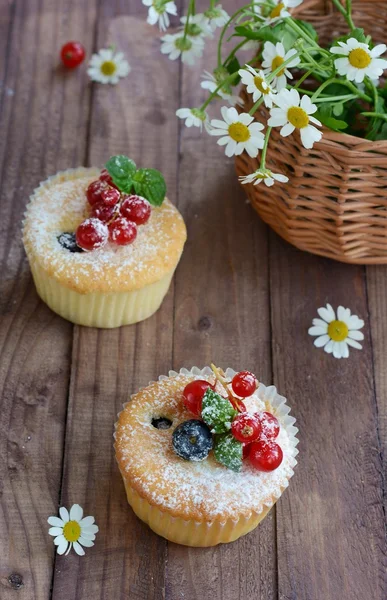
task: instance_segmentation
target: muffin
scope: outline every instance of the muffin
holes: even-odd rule
[[[138,322],[151,316],[159,307],[168,289],[186,240],[186,228],[180,213],[165,196],[165,184],[161,174],[153,169],[138,169],[128,157],[118,156],[110,159],[102,172],[95,168],[79,168],[61,172],[42,183],[34,192],[27,208],[23,229],[23,241],[38,294],[53,311],[76,324],[105,328],[111,328]]]
[[[250,372],[236,373],[229,368],[225,373],[213,366],[202,369],[182,370],[178,373],[171,371],[168,377],[163,376],[134,395],[119,414],[115,432],[115,452],[129,503],[138,517],[150,526],[156,533],[173,542],[189,546],[210,546],[233,541],[253,530],[266,515],[288,485],[296,464],[297,446],[295,419],[291,417],[285,399],[277,394],[275,387],[259,384]]]

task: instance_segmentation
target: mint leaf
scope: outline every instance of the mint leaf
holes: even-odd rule
[[[242,449],[242,443],[234,438],[231,433],[226,433],[216,437],[214,447],[214,454],[217,461],[228,468],[239,473],[242,467],[242,458],[243,454]]]
[[[163,175],[158,171],[154,169],[138,169],[133,176],[133,184],[136,194],[144,197],[154,206],[160,206],[165,198],[166,190],[166,184]]]
[[[204,421],[211,429],[213,433],[223,433],[229,430],[233,419],[237,413],[228,399],[221,396],[210,388],[208,388],[205,393],[203,398],[201,415]]]
[[[136,171],[136,163],[124,155],[117,155],[110,158],[106,164],[105,167],[111,176],[115,184],[119,189],[121,191],[125,193],[130,193],[133,186],[133,177]]]

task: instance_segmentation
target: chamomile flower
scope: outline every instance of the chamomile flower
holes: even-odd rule
[[[203,13],[198,13],[189,17],[187,32],[187,36],[194,38],[206,37],[208,36],[212,37],[212,30],[209,24],[208,20]],[[187,20],[187,16],[183,16],[180,20],[185,27]]]
[[[159,23],[159,27],[161,31],[166,31],[170,24],[169,14],[176,16],[177,14],[177,9],[176,5],[174,1],[156,0],[142,0],[143,5],[149,7],[147,20],[148,24],[153,25]]]
[[[56,516],[52,516],[48,518],[48,523],[52,526],[49,530],[49,535],[54,536],[54,543],[57,547],[57,553],[61,555],[65,553],[68,554],[72,547],[78,555],[83,556],[85,552],[82,546],[87,547],[92,547],[97,533],[99,529],[93,516],[83,517],[83,509],[78,504],[74,504],[69,511],[64,506],[59,509],[60,518]]]
[[[185,126],[189,128],[193,126],[202,129],[203,123],[208,122],[208,116],[205,111],[195,108],[189,109],[191,108],[181,108],[176,111],[176,116],[181,119],[185,119]]]
[[[289,181],[288,177],[282,174],[278,173],[274,173],[268,169],[258,169],[253,173],[246,176],[240,176],[239,181],[243,184],[248,184],[253,183],[254,185],[258,185],[263,181],[267,187],[273,186],[275,181],[285,183]]]
[[[305,148],[309,149],[313,147],[314,143],[321,139],[322,133],[314,125],[321,126],[321,122],[311,116],[317,109],[316,105],[312,104],[310,98],[305,95],[301,97],[296,89],[288,90],[284,89],[275,96],[275,103],[277,107],[271,109],[268,124],[271,127],[281,127],[280,133],[284,138],[293,133],[295,129],[299,129],[302,143]]]
[[[349,350],[348,346],[358,349],[362,349],[360,342],[364,339],[363,333],[359,331],[364,325],[364,321],[355,315],[351,315],[350,309],[339,306],[337,310],[337,316],[331,305],[327,303],[327,306],[317,309],[320,318],[313,319],[313,325],[307,332],[312,336],[317,336],[313,343],[317,347],[324,347],[325,352],[332,353],[335,358],[348,358],[349,354]]]
[[[92,55],[87,72],[92,81],[104,84],[114,84],[118,83],[119,79],[127,76],[130,71],[130,67],[122,52],[117,53],[111,48],[106,49],[102,49],[97,53]]]
[[[266,23],[268,24],[276,22],[281,19],[281,20],[287,17],[290,17],[291,15],[288,9],[294,8],[300,5],[304,0],[273,0],[275,6],[270,10],[266,18]]]
[[[192,66],[195,62],[195,59],[202,56],[204,45],[204,40],[200,37],[195,39],[188,37],[184,38],[183,32],[175,34],[168,34],[162,37],[161,54],[168,54],[170,60],[175,60],[181,56],[182,62]]]
[[[241,78],[242,83],[247,86],[247,92],[253,95],[253,101],[257,102],[263,95],[264,103],[270,109],[273,105],[273,97],[275,93],[274,89],[266,82],[265,75],[261,70],[257,72],[251,65],[245,65],[245,68],[239,70],[239,74]]]
[[[379,57],[386,51],[387,47],[385,44],[380,44],[371,49],[368,44],[360,42],[353,37],[344,42],[339,41],[337,46],[330,47],[330,53],[341,56],[334,61],[334,63],[339,74],[345,76],[350,81],[354,81],[357,83],[362,83],[366,75],[372,80],[377,80],[387,68],[387,60]]]
[[[281,66],[287,60],[294,56],[294,59],[289,62],[286,66],[277,73],[272,84],[275,89],[279,91],[286,87],[287,82],[287,78],[293,79],[293,76],[289,70],[289,68],[295,67],[301,62],[296,49],[291,49],[285,53],[285,48],[281,42],[277,42],[277,44],[267,41],[264,45],[262,56],[263,56],[262,68],[263,66],[265,75],[269,75]]]
[[[203,13],[208,22],[209,28],[210,26],[211,31],[215,31],[216,27],[222,27],[226,24],[230,17],[227,12],[223,9],[221,4],[220,4],[208,9]]]
[[[264,136],[261,131],[264,127],[261,123],[253,122],[254,118],[247,113],[238,114],[237,110],[234,108],[221,107],[221,112],[224,121],[215,119],[211,121],[210,135],[221,136],[217,143],[222,146],[226,146],[225,151],[226,156],[240,155],[245,150],[252,157],[256,157],[259,149],[263,148],[264,142]]]
[[[223,73],[223,66],[215,70],[215,76],[205,70],[202,76],[203,80],[201,83],[201,88],[207,90],[212,94],[216,89],[229,74],[225,69]],[[217,91],[217,96],[229,102],[231,106],[239,105],[242,106],[244,102],[239,96],[231,93],[232,88],[226,84]]]

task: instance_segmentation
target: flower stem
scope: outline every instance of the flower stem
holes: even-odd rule
[[[238,72],[234,72],[234,73],[225,78],[216,88],[209,96],[205,102],[204,102],[200,108],[201,111],[205,110],[207,106],[211,103],[212,99],[217,95],[217,93],[225,84],[230,83],[235,79],[237,78],[238,74]]]
[[[387,122],[387,115],[382,113],[374,112],[363,112],[361,113],[363,116],[367,116],[376,118],[381,119]]]
[[[314,101],[328,85],[333,84],[339,84],[344,86],[351,90],[353,94],[362,99],[368,102],[372,102],[372,98],[366,94],[362,93],[354,84],[347,80],[335,78],[334,77],[325,81],[313,94],[311,100]]]
[[[272,127],[268,127],[266,132],[265,137],[264,145],[262,151],[260,165],[260,169],[264,169],[265,167],[266,155],[269,141],[272,129]]]
[[[185,41],[187,36],[189,23],[189,18],[195,14],[195,0],[190,0],[188,8],[186,21],[184,29],[183,41]]]
[[[332,2],[344,17],[351,31],[352,31],[356,28],[354,23],[353,22],[351,12],[352,14],[352,5],[351,0],[346,0],[346,8],[344,8],[340,1],[341,0],[332,0]]]
[[[253,116],[259,107],[262,103],[264,99],[263,95],[252,107],[249,111],[249,115],[252,116]]]
[[[218,67],[222,66],[222,61],[221,52],[223,40],[225,34],[228,28],[234,19],[246,9],[246,6],[242,6],[244,7],[239,8],[229,19],[222,29],[218,42],[217,54],[218,56]]]

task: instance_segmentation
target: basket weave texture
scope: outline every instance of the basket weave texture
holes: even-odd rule
[[[251,203],[262,219],[287,241],[300,249],[344,262],[356,264],[387,264],[387,141],[374,142],[323,128],[323,139],[308,151],[302,146],[298,132],[286,138],[280,137],[279,128],[273,128],[267,155],[267,166],[275,173],[282,173],[290,177],[287,184],[276,183],[271,189],[261,183],[255,186],[251,184],[243,185]],[[297,12],[299,17],[313,24],[319,33],[320,42],[326,47],[333,38],[348,32],[347,26],[341,15],[332,8],[331,1],[309,0],[303,4]],[[375,43],[387,42],[387,1],[362,0],[353,2],[353,17],[356,24],[372,35]],[[251,158],[244,153],[236,158],[236,170],[238,175],[247,175],[259,168],[259,157]],[[266,122],[268,114],[262,104],[255,119]],[[251,97],[244,94],[245,105],[242,110],[249,110],[252,105]]]

